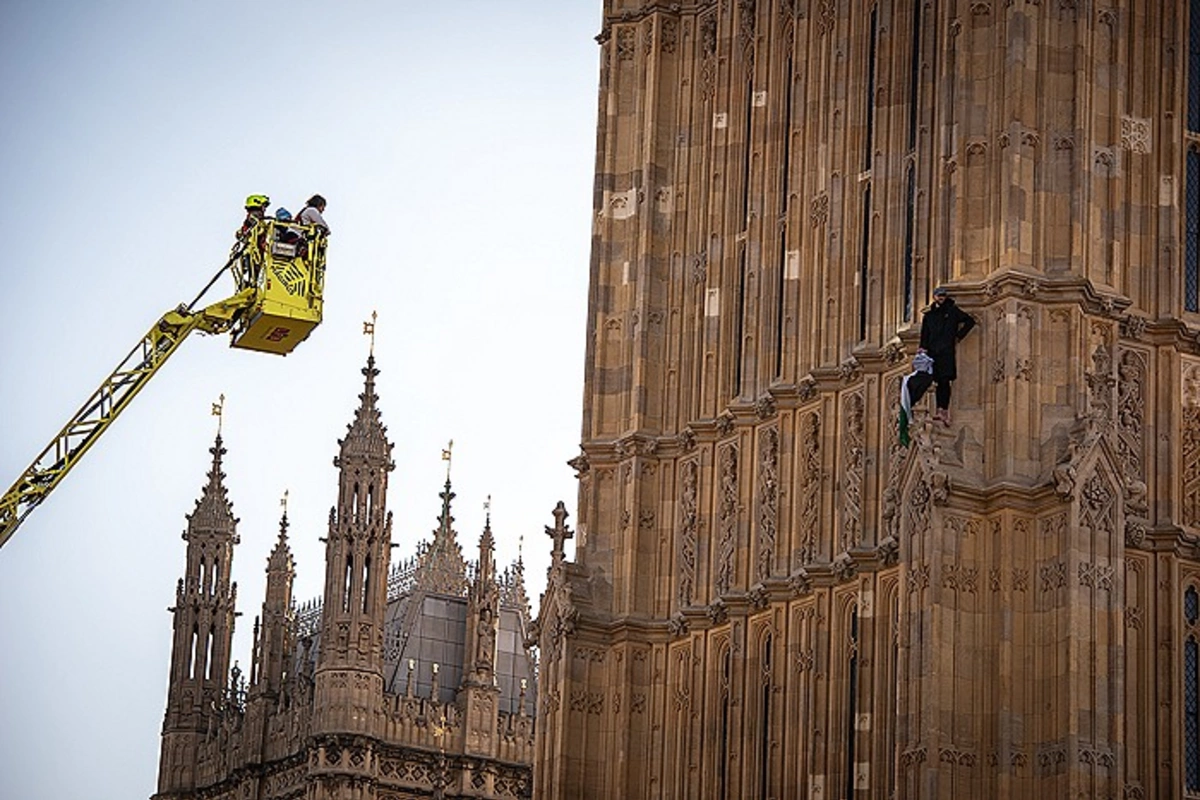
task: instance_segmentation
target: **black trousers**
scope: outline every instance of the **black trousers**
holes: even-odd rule
[[[936,379],[932,374],[921,372],[910,378],[909,383],[910,400],[913,406],[917,404],[932,384],[936,382],[935,398],[937,409],[948,409],[952,391],[952,381],[945,378]]]

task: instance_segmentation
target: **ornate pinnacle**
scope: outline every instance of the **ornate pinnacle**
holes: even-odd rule
[[[572,538],[574,534],[565,524],[565,520],[569,515],[563,502],[559,500],[553,512],[555,523],[553,528],[546,526],[545,531],[553,540],[552,560],[556,562],[561,561],[565,557],[564,548],[565,540]]]

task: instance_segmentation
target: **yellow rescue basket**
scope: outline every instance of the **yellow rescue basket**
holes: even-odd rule
[[[322,321],[326,237],[319,228],[290,221],[264,219],[247,236],[241,257],[234,267],[238,288],[255,287],[254,304],[241,314],[232,332],[232,347],[287,355]]]

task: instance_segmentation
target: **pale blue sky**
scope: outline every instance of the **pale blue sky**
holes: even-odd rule
[[[320,542],[337,483],[332,457],[356,406],[367,348],[360,323],[377,310],[378,388],[397,463],[389,496],[399,559],[435,526],[444,472],[439,450],[453,437],[456,526],[468,556],[473,558],[489,493],[501,564],[514,559],[521,535],[534,604],[544,583],[551,509],[560,498],[575,513],[575,481],[564,461],[576,454],[579,435],[598,61],[599,0],[496,2],[77,2],[10,0],[0,5],[0,239],[6,250],[0,265],[0,479],[5,489],[164,310],[191,299],[226,257],[246,194],[263,192],[295,212],[314,190],[326,195],[331,228],[325,323],[287,359],[229,349],[224,338],[190,340],[48,501],[35,511],[0,554],[0,798],[114,800],[149,796],[154,791],[170,643],[170,606],[183,565],[182,529],[205,480],[216,423],[209,405],[225,393],[226,473],[242,540],[233,563],[241,613],[234,656],[247,665],[250,628],[262,602],[263,567],[277,531],[280,495],[288,488],[299,600],[318,594],[324,571]]]

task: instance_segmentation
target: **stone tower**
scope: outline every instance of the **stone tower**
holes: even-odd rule
[[[342,749],[355,744],[365,754],[358,760],[333,761],[335,765],[317,777],[313,799],[352,797],[354,786],[375,780],[377,742],[373,741],[383,710],[383,636],[387,602],[387,582],[391,545],[391,519],[386,509],[388,473],[394,468],[389,442],[376,405],[375,378],[378,373],[372,354],[363,370],[365,384],[359,406],[334,462],[340,471],[337,505],[331,509],[326,544],[325,587],[320,640],[315,671],[313,730],[320,748]]]
[[[537,625],[542,657],[535,787],[540,798],[747,798],[1176,797],[1200,790],[1200,101],[1200,3],[938,0],[709,0],[673,5],[637,0],[604,0],[591,274],[576,553],[564,558],[565,512],[552,530],[555,554]],[[931,425],[923,408],[914,445],[902,447],[895,427],[899,386],[918,341],[922,309],[940,284],[980,323],[960,347],[952,426]]]
[[[162,737],[158,791],[165,794],[194,786],[198,746],[218,720],[215,711],[224,701],[223,694],[228,681],[237,587],[230,580],[234,545],[238,542],[236,523],[225,487],[221,460],[226,452],[219,434],[210,450],[212,461],[207,480],[182,537],[187,542],[185,573],[177,585],[175,606],[170,609],[173,617],[173,639],[167,701]]]
[[[186,531],[188,567],[173,611],[175,630],[157,800],[407,800],[448,797],[513,800],[531,797],[537,671],[522,561],[498,570],[490,515],[480,539],[478,561],[464,558],[453,523],[449,466],[436,530],[409,558],[389,565],[392,534],[387,497],[392,448],[381,420],[375,388],[377,371],[373,355],[363,370],[366,380],[354,418],[339,446],[337,499],[326,528],[325,593],[298,605],[293,599],[294,568],[286,507],[275,544],[267,558],[265,595],[255,627],[248,684],[228,662],[235,594],[228,577],[236,524],[225,496],[218,437],[209,482]]]

